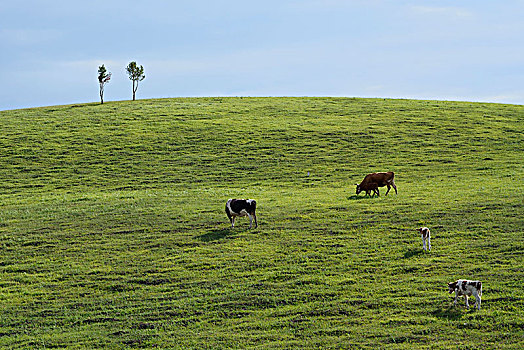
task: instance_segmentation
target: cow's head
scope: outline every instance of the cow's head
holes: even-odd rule
[[[358,195],[362,190],[359,184],[355,184],[356,186],[356,194]]]
[[[448,290],[450,294],[454,292],[456,290],[457,286],[457,282],[452,282],[448,283],[448,289],[450,290]]]

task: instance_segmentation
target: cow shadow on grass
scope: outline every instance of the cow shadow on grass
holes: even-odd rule
[[[218,229],[214,229],[202,235],[195,237],[198,239],[204,242],[217,241],[217,240],[228,239],[234,238],[238,234],[248,230],[248,229],[231,228],[229,227],[230,228]]]
[[[436,317],[438,318],[452,320],[456,320],[461,319],[464,315],[464,313],[457,307],[455,307],[452,305],[446,308],[441,308],[434,310],[431,314]]]
[[[364,196],[353,195],[348,197],[348,200],[367,200],[371,199],[378,198],[378,197]]]
[[[412,257],[421,255],[425,252],[424,251],[423,249],[415,248],[410,248],[409,250],[404,253],[404,258],[412,258]]]

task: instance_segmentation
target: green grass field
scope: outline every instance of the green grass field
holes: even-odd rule
[[[378,348],[391,349],[523,349],[524,339],[524,106],[457,102],[337,98],[180,98],[73,105],[0,112],[0,348],[35,348],[314,349]],[[377,198],[355,196],[355,186],[368,172],[394,171],[399,192]],[[460,278],[483,281],[482,310],[465,310],[463,298],[455,309],[446,284]],[[249,220],[240,217],[232,230],[223,209],[227,198],[256,198],[259,229],[248,230]],[[432,233],[432,252],[425,253],[416,228],[428,225]]]

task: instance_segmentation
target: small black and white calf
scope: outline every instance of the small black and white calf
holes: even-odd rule
[[[482,288],[482,284],[480,281],[462,280],[456,280],[458,281],[448,283],[449,294],[455,292],[454,306],[456,305],[458,297],[462,295],[465,297],[465,303],[467,308],[469,309],[468,296],[474,296],[476,301],[475,305],[479,311],[481,304]]]
[[[425,227],[423,227],[418,229],[421,235],[423,244],[423,250],[427,251],[427,250],[431,251],[430,235],[430,231],[429,228]]]
[[[256,215],[256,201],[252,199],[229,199],[226,204],[225,210],[227,215],[230,220],[233,228],[234,226],[236,216],[248,216],[250,220],[250,228],[252,228],[252,223],[254,218],[255,224],[255,228],[258,227]]]

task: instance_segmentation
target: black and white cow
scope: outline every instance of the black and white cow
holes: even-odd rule
[[[456,305],[458,297],[462,295],[465,297],[465,303],[467,308],[469,309],[468,296],[474,296],[476,300],[475,305],[479,311],[481,304],[482,288],[482,284],[480,281],[462,280],[456,280],[458,281],[448,283],[449,294],[455,292],[454,306]]]
[[[250,229],[252,226],[253,218],[255,222],[255,228],[258,227],[256,215],[256,201],[252,199],[229,199],[226,204],[225,210],[227,215],[230,220],[233,228],[234,226],[236,216],[248,216],[250,220]]]
[[[423,227],[418,229],[421,235],[423,243],[423,250],[427,251],[427,250],[431,251],[430,235],[430,231],[429,228],[425,227]]]

